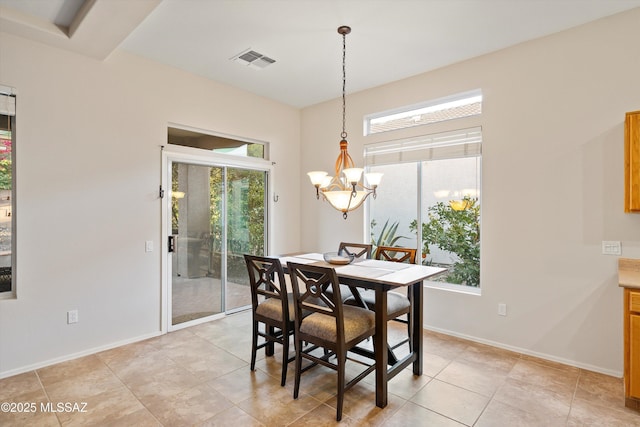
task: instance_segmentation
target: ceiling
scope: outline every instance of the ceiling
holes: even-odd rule
[[[353,31],[346,38],[347,94],[435,69],[640,6],[640,0],[129,0],[0,0],[0,30],[106,61],[113,50],[120,49],[296,107],[305,107],[340,96],[342,84],[342,40],[336,29],[341,25],[350,25]],[[231,59],[250,48],[276,61],[262,70]]]

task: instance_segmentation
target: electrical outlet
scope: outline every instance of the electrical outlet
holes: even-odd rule
[[[613,255],[621,255],[621,246],[620,241],[602,241],[602,254]]]
[[[507,315],[507,308],[506,304],[502,303],[499,303],[498,306],[498,315],[505,316]]]
[[[77,323],[78,321],[78,310],[72,310],[67,312],[67,322],[68,324]]]

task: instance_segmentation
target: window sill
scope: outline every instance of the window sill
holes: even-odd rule
[[[460,293],[472,295],[481,296],[481,288],[447,283],[430,281],[425,281],[423,286],[426,288],[443,290],[447,291]]]

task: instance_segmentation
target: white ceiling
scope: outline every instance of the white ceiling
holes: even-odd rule
[[[12,33],[103,60],[115,49],[121,49],[297,107],[303,107],[341,96],[342,39],[336,30],[339,25],[350,25],[353,31],[347,38],[347,92],[351,93],[428,71],[640,6],[640,0],[126,0],[0,0],[0,31]],[[259,70],[229,59],[250,48],[276,60],[275,64]]]

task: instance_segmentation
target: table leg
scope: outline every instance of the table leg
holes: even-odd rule
[[[412,335],[413,345],[413,351],[416,355],[416,359],[413,363],[413,371],[414,375],[422,375],[423,371],[423,285],[421,281],[411,286],[413,310],[411,314],[413,317],[412,327],[413,327]]]
[[[376,405],[382,409],[387,405],[388,389],[388,375],[387,328],[387,292],[382,290],[380,286],[375,289],[375,323],[374,346],[376,369],[375,367],[376,377]]]

